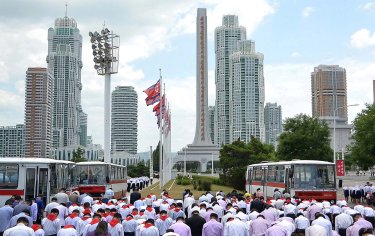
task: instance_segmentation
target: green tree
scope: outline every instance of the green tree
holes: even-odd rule
[[[128,176],[133,177],[149,176],[149,169],[145,164],[143,160],[136,165],[132,165],[128,166]]]
[[[73,158],[70,160],[73,162],[85,162],[88,160],[84,157],[85,151],[85,150],[79,147],[78,146],[77,150],[73,150]]]
[[[355,132],[352,137],[354,141],[350,149],[352,155],[352,159],[356,165],[365,170],[375,165],[375,105],[366,104],[366,108],[359,113],[355,119],[353,123]]]
[[[300,114],[292,118],[288,118],[284,125],[284,132],[279,137],[278,142],[277,155],[278,159],[283,160],[301,159],[302,160],[313,160],[332,161],[333,152],[330,146],[330,134],[328,125],[324,122],[304,114]]]
[[[239,140],[235,141],[231,144],[224,145],[220,151],[220,166],[224,172],[221,177],[227,185],[232,186],[236,189],[243,190],[245,186],[245,175],[246,169],[249,164],[253,164],[258,163],[262,161],[269,161],[276,160],[273,146],[271,145],[261,143],[257,138],[251,137],[251,141],[247,144]]]

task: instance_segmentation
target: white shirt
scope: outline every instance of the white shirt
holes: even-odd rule
[[[374,211],[371,207],[364,207],[363,211],[363,215],[367,217],[373,217],[375,216]]]
[[[345,229],[349,227],[353,222],[353,218],[349,215],[345,213],[342,213],[337,216],[336,215],[335,222],[335,230],[338,231],[338,229]]]
[[[90,203],[90,207],[93,203],[93,198],[88,195],[84,197],[83,197],[81,201],[81,205],[82,205],[87,202]]]
[[[305,231],[305,235],[308,236],[327,236],[328,234],[326,228],[319,225],[315,225],[308,227]]]
[[[3,236],[35,236],[34,230],[29,227],[26,226],[22,223],[18,223],[17,225],[13,227],[8,229],[5,231],[4,232]]]
[[[295,222],[297,229],[305,229],[310,226],[310,222],[309,221],[306,217],[302,216],[298,216],[295,220]]]
[[[224,236],[248,236],[248,231],[246,223],[243,222],[236,218],[236,219],[226,223],[224,229]]]
[[[326,230],[328,234],[326,235],[331,236],[332,236],[332,223],[328,220],[322,217],[317,218],[319,219],[315,219],[312,223],[312,225],[316,225],[317,224],[323,227],[325,227]]]
[[[72,228],[62,228],[57,234],[57,236],[78,236],[78,231],[77,233],[76,229]]]
[[[295,206],[292,204],[286,204],[288,205],[284,205],[284,216],[286,216],[288,214],[296,214],[296,206]]]

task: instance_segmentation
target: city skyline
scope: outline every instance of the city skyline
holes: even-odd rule
[[[337,64],[347,69],[348,104],[358,103],[362,106],[348,108],[349,123],[364,106],[365,102],[372,103],[372,87],[368,86],[375,76],[374,50],[375,42],[371,23],[375,18],[374,8],[370,1],[351,2],[339,3],[345,13],[332,19],[331,10],[336,8],[338,1],[327,3],[320,1],[312,3],[307,1],[296,2],[288,1],[282,2],[257,0],[249,2],[245,1],[232,1],[228,3],[217,1],[197,1],[186,3],[170,1],[162,1],[151,10],[148,6],[150,1],[141,1],[136,4],[107,2],[117,8],[112,10],[102,9],[102,17],[95,17],[87,12],[99,11],[99,7],[93,1],[68,2],[68,16],[76,19],[83,38],[82,67],[82,105],[88,115],[88,135],[93,136],[95,143],[103,143],[103,80],[94,72],[88,32],[101,26],[105,19],[106,25],[121,36],[120,61],[120,73],[113,77],[113,88],[118,85],[134,86],[139,96],[139,151],[147,151],[150,145],[155,146],[158,141],[158,133],[154,118],[144,104],[142,90],[157,79],[161,67],[172,112],[172,151],[176,151],[194,138],[195,112],[195,79],[195,43],[194,20],[196,7],[207,7],[208,18],[209,90],[209,105],[215,105],[213,29],[220,24],[222,16],[228,14],[236,14],[247,29],[247,38],[257,42],[257,49],[265,55],[265,102],[276,102],[282,106],[284,117],[291,117],[299,113],[311,114],[310,83],[310,73],[317,64]],[[47,31],[56,18],[65,16],[65,3],[41,0],[33,3],[18,0],[5,3],[0,11],[2,20],[0,27],[3,36],[0,40],[5,49],[0,56],[0,125],[13,126],[23,122],[24,86],[24,73],[28,67],[46,67],[45,60],[47,49]],[[312,36],[311,32],[319,32]]]

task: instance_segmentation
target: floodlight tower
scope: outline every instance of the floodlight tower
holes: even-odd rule
[[[111,93],[110,89],[111,83],[111,74],[118,73],[119,53],[120,37],[106,28],[99,33],[97,31],[93,32],[89,32],[90,39],[92,46],[94,59],[93,60],[95,64],[94,67],[96,70],[98,75],[105,75],[105,84],[104,107],[104,162],[111,163],[110,150],[110,146],[111,142],[110,137],[111,123]]]

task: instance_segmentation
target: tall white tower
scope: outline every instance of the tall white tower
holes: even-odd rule
[[[222,21],[222,26],[217,27],[215,30],[215,56],[216,60],[215,77],[216,88],[215,117],[216,128],[214,144],[220,145],[230,143],[230,105],[229,89],[230,83],[229,79],[230,75],[229,59],[230,55],[236,51],[238,42],[246,39],[246,29],[238,24],[238,16],[234,15],[224,15]]]
[[[82,57],[82,38],[76,22],[73,18],[69,18],[66,16],[55,20],[54,28],[49,28],[48,33],[48,55],[47,57],[48,71],[54,78],[53,103],[54,107],[53,112],[52,126],[53,136],[53,148],[78,145],[80,144],[80,119],[82,111],[81,104],[81,95],[82,85],[81,81]]]
[[[209,135],[208,122],[208,80],[207,57],[207,23],[206,8],[197,8],[196,36],[196,54],[197,52],[196,61],[196,130],[194,139],[192,144],[187,145],[187,147],[182,149],[178,154],[176,158],[173,158],[173,162],[184,161],[182,160],[193,161],[200,161],[201,173],[206,171],[208,162],[217,161],[219,156],[219,148],[213,144]]]
[[[252,136],[264,142],[265,140],[264,117],[264,106],[265,94],[263,68],[263,53],[255,53],[255,42],[250,40],[237,42],[237,50],[229,57],[230,77],[229,82],[230,132],[230,143],[240,138],[239,139],[247,143],[250,141]]]

